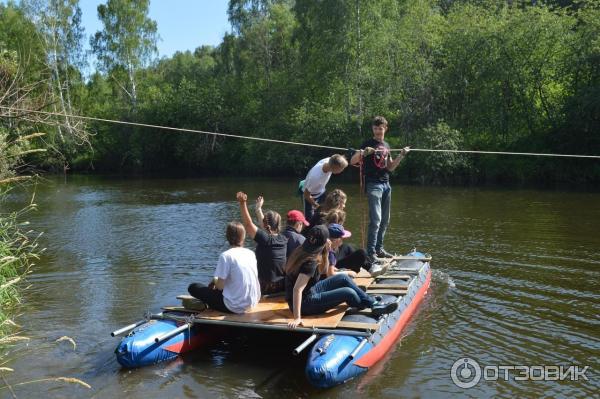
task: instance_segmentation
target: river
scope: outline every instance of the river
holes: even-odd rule
[[[264,195],[266,208],[284,213],[301,205],[292,180],[120,178],[74,176],[44,180],[35,190],[39,211],[28,215],[33,230],[45,232],[38,241],[46,250],[30,274],[17,321],[30,341],[12,348],[3,366],[16,370],[4,375],[18,397],[173,398],[238,397],[260,398],[299,397],[347,398],[448,397],[593,397],[600,391],[600,193],[486,188],[448,188],[393,185],[392,221],[386,237],[386,249],[405,254],[414,247],[433,256],[433,285],[419,310],[386,360],[360,378],[324,392],[310,387],[303,376],[303,360],[292,356],[293,345],[275,345],[240,331],[203,350],[173,362],[135,370],[121,370],[112,353],[119,340],[108,335],[113,330],[142,318],[146,311],[158,312],[163,305],[179,303],[174,296],[184,293],[189,282],[210,280],[219,253],[226,248],[224,229],[226,222],[240,218],[234,192],[244,190],[252,197]],[[510,366],[590,366],[577,381],[517,381],[513,372],[492,382],[489,370]],[[350,241],[360,245],[362,205],[357,184],[337,183],[335,176],[328,186],[341,188],[349,194],[347,228],[354,233]],[[473,388],[463,389],[453,383],[450,370],[455,362],[470,357],[489,373]],[[52,377],[75,377],[88,383],[92,389],[61,382],[17,383]],[[14,209],[30,201],[30,193],[12,193],[8,205]],[[54,342],[65,335],[75,340],[76,347],[66,340]],[[7,388],[0,389],[0,397],[12,397]]]

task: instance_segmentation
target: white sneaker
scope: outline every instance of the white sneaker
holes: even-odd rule
[[[387,272],[389,266],[389,262],[383,266],[378,263],[374,263],[369,271],[371,277],[376,277],[383,274]]]

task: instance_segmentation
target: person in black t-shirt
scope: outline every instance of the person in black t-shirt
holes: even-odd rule
[[[384,249],[383,242],[386,230],[388,226],[390,217],[391,189],[389,182],[389,173],[396,169],[406,154],[410,151],[410,147],[404,147],[400,153],[394,160],[391,156],[389,144],[384,139],[389,124],[383,116],[378,116],[373,119],[372,127],[373,137],[362,144],[360,151],[356,151],[351,158],[351,164],[356,165],[362,161],[365,180],[365,191],[367,195],[369,207],[369,221],[367,247],[367,254],[371,263],[375,261],[375,256],[388,258],[393,256]]]
[[[259,228],[253,223],[247,208],[247,195],[242,192],[238,192],[236,196],[239,203],[242,221],[248,236],[253,239],[257,244],[255,251],[257,260],[258,276],[262,295],[285,291],[284,267],[286,262],[287,242],[287,238],[279,233],[281,218],[277,212],[272,211],[268,211],[263,214],[261,209],[263,201],[262,197],[258,197],[257,201],[256,210],[257,215],[260,215],[259,219],[262,223],[264,230]]]
[[[331,244],[327,227],[323,225],[319,225],[310,229],[303,244],[291,255],[286,265],[285,287],[286,291],[286,300],[294,318],[288,325],[292,329],[302,324],[302,315],[322,314],[344,302],[353,307],[362,308],[371,307],[373,316],[392,312],[397,309],[398,303],[381,304],[373,297],[369,296],[356,285],[347,274],[336,274],[325,279],[321,279],[322,275],[326,273],[329,266],[328,255]]]

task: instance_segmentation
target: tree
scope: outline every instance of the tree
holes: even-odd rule
[[[64,136],[61,124],[57,126],[59,141],[58,145],[62,152],[73,151],[72,143],[88,142],[88,138],[81,120],[73,119],[67,115],[75,114],[72,97],[73,87],[77,84],[82,85],[81,71],[87,64],[83,47],[84,29],[81,24],[81,10],[79,6],[79,0],[24,0],[21,5],[29,17],[37,25],[46,54],[46,65],[51,74],[50,85],[50,92],[53,98],[52,105],[54,112],[61,112],[64,116],[64,126],[68,135]],[[64,156],[63,162],[67,162]]]
[[[107,3],[98,6],[98,15],[104,26],[104,30],[97,32],[91,39],[91,46],[98,59],[98,67],[105,72],[109,73],[114,80],[129,98],[134,109],[136,108],[137,100],[136,72],[147,64],[157,52],[156,43],[158,39],[156,22],[148,17],[149,0],[108,0]],[[119,77],[121,72],[125,73],[127,80],[126,84],[121,83]]]

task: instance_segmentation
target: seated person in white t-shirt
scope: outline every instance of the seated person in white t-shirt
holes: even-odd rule
[[[304,213],[306,220],[310,220],[314,212],[319,206],[325,198],[326,186],[332,174],[340,174],[349,164],[343,155],[335,154],[330,157],[320,160],[308,173],[303,185]]]
[[[213,281],[208,287],[199,283],[193,283],[188,288],[188,292],[196,298],[201,300],[211,309],[229,313],[244,313],[259,302],[261,294],[258,278],[256,258],[254,252],[243,247],[246,233],[242,224],[238,222],[231,222],[227,225],[226,236],[231,248],[220,254]]]

